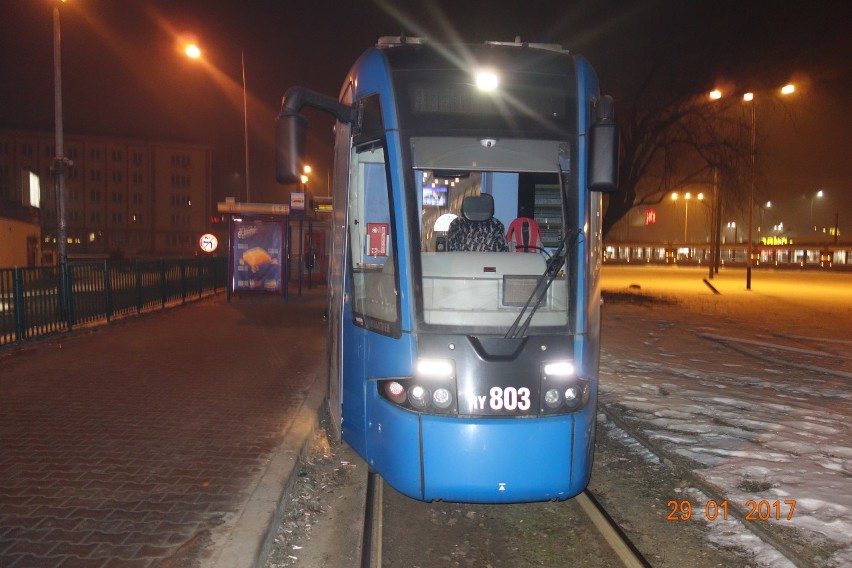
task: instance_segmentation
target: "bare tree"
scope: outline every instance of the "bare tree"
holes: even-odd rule
[[[634,207],[659,204],[669,193],[699,182],[710,183],[714,176],[725,189],[721,194],[724,198],[723,207],[732,207],[739,202],[747,185],[742,182],[749,169],[750,160],[748,123],[739,106],[725,100],[713,101],[709,98],[709,81],[684,67],[658,64],[650,69],[619,114],[621,130],[621,152],[619,168],[619,192],[610,196],[604,218],[604,234]]]

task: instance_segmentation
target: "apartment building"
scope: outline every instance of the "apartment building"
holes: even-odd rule
[[[65,173],[65,191],[68,259],[83,258],[117,257],[122,258],[188,256],[195,253],[199,236],[208,231],[212,209],[212,146],[206,145],[97,136],[66,134],[64,140],[66,158],[71,162]],[[33,185],[40,186],[41,251],[43,264],[54,262],[58,227],[57,202],[54,174],[55,140],[53,133],[21,130],[0,130],[0,199],[28,205]]]

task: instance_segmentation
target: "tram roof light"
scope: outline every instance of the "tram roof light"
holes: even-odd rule
[[[451,361],[438,359],[418,359],[416,366],[416,371],[418,376],[431,377],[450,377],[453,373],[453,365]]]
[[[477,88],[483,91],[490,92],[496,90],[499,85],[499,79],[497,75],[493,70],[482,69],[475,72],[475,81]]]

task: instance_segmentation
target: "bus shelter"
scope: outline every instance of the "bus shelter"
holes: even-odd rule
[[[288,295],[290,244],[289,229],[290,206],[285,204],[243,203],[229,200],[216,204],[219,212],[228,214],[228,224],[229,244],[228,253],[229,263],[227,295],[229,301],[232,294],[266,294],[281,295],[287,301]]]

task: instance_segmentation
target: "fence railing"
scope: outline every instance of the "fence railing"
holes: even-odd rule
[[[12,268],[0,269],[0,348],[53,333],[72,330],[76,326],[104,322],[201,298],[225,290],[227,278],[227,258],[199,258],[149,261],[106,261],[93,263],[69,263],[65,271],[56,266],[48,267]]]

